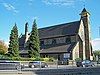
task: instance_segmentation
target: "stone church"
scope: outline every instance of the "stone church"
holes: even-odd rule
[[[62,60],[68,58],[66,59],[75,60],[76,58],[87,59],[92,60],[92,47],[90,33],[90,13],[84,8],[80,14],[80,19],[81,20],[72,22],[60,24],[59,25],[55,25],[48,27],[38,29],[40,42],[40,53],[41,57],[52,57],[59,60]],[[25,26],[25,32],[24,36],[22,33],[19,37],[19,52],[21,57],[28,57],[28,53],[27,42],[30,35],[28,32],[28,23],[26,23]]]

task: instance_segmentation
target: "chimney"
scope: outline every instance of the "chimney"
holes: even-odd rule
[[[28,22],[26,22],[25,27],[25,44],[27,42],[28,38]]]

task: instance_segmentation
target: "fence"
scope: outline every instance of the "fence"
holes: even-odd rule
[[[65,62],[61,61],[47,62],[46,62],[48,65],[48,67],[43,68],[41,67],[42,63],[39,63],[39,66],[35,68],[33,68],[34,66],[31,68],[29,67],[29,63],[33,61],[14,61],[15,63],[13,64],[12,62],[0,63],[0,68],[2,64],[3,65],[7,65],[5,67],[9,66],[8,67],[10,66],[10,67],[10,68],[6,69],[8,68],[3,69],[5,70],[1,69],[0,70],[0,75],[7,75],[5,74],[9,75],[13,75],[11,74],[16,75],[22,74],[23,75],[23,74],[26,75],[28,74],[33,75],[40,75],[43,73],[44,74],[43,72],[45,70],[47,71],[45,71],[48,75],[48,73],[51,75],[50,71],[51,72],[54,72],[55,69],[57,71],[54,73],[58,73],[55,75],[64,75],[63,72],[63,70],[65,74],[66,73],[65,75],[72,74],[73,72],[73,75],[74,75],[74,73],[77,75],[81,75],[79,73],[81,72],[72,71],[68,71],[67,74],[65,70],[77,68],[75,64],[75,62],[71,61],[69,61],[69,64],[67,61],[65,65]],[[42,73],[41,74],[36,74],[33,72],[38,71],[38,73]],[[16,67],[15,62],[17,65],[18,67],[15,69],[10,69],[13,68],[15,68]],[[90,70],[86,72],[88,73],[92,72],[90,71]],[[100,64],[96,65],[99,66],[100,66]],[[15,66],[13,67],[11,67],[11,66]],[[61,68],[62,71],[60,71]],[[42,72],[41,70],[42,70],[43,70]],[[84,73],[83,71],[82,73]],[[77,73],[79,74],[76,74]]]

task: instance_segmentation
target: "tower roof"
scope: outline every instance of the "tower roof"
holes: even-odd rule
[[[81,11],[83,12],[87,12],[86,8],[85,8]]]
[[[87,14],[87,12],[90,16],[90,14],[86,9],[85,7],[80,14],[81,15]]]

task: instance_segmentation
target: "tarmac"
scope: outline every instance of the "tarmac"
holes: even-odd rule
[[[20,71],[22,72],[18,71],[0,71],[0,75],[38,75],[33,73],[35,72],[28,71],[28,72],[23,71],[25,72]]]

